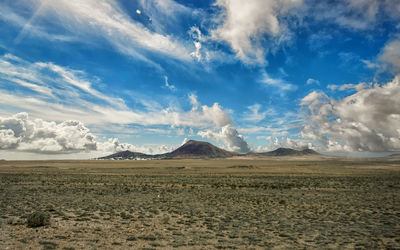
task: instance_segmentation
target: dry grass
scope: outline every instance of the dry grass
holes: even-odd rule
[[[368,249],[400,247],[400,162],[384,160],[355,160],[327,158],[302,159],[282,158],[261,159],[130,161],[42,161],[0,162],[0,249],[21,249],[29,247],[36,249],[74,249],[123,248],[158,249],[171,248],[194,249],[227,248],[231,249],[298,248],[363,248]],[[36,228],[27,227],[26,221],[28,216],[37,210],[51,215],[50,225]]]

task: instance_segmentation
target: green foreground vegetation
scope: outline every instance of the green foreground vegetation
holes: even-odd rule
[[[190,249],[292,249],[297,248],[340,249],[347,248],[370,249],[400,249],[400,161],[391,159],[371,160],[319,159],[310,160],[300,159],[277,159],[242,160],[238,159],[216,160],[132,161],[42,161],[0,162],[0,249],[97,249],[101,248],[110,249],[170,249],[175,248]],[[32,217],[36,219],[44,217],[46,223],[36,222],[30,226],[28,219]]]

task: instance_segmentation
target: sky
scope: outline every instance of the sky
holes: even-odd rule
[[[169,152],[191,139],[207,141],[225,149],[242,153],[270,151],[280,147],[299,149],[311,148],[325,154],[355,156],[371,156],[400,152],[400,0],[340,0],[330,1],[308,0],[201,0],[7,0],[0,2],[0,159],[87,159],[125,150],[154,154]]]

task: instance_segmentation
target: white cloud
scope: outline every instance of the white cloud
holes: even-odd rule
[[[0,130],[0,149],[13,149],[17,147],[18,145],[19,140],[15,135],[14,131],[11,129],[6,129],[5,127],[1,129]]]
[[[212,130],[201,131],[197,134],[204,138],[207,138],[218,141],[222,141],[226,146],[228,150],[234,151],[242,153],[246,153],[250,151],[250,149],[248,145],[243,136],[239,134],[235,128],[231,125],[226,125],[221,128],[219,132],[216,132]]]
[[[279,78],[274,78],[270,77],[268,73],[264,72],[263,72],[261,77],[260,82],[268,86],[271,86],[279,89],[283,91],[288,91],[295,90],[298,88],[294,85],[289,83],[283,79]]]
[[[260,134],[261,133],[266,134],[270,134],[274,136],[283,136],[288,134],[288,129],[291,127],[283,126],[282,125],[277,128],[274,128],[270,126],[263,127],[261,126],[256,126],[244,128],[238,128],[237,131],[241,133],[252,134],[256,133]],[[266,136],[257,136],[258,140],[259,138],[263,138]]]
[[[199,103],[196,95],[192,93],[192,94],[189,95],[190,102],[192,106],[192,111],[195,111],[199,109],[200,105]]]
[[[400,150],[400,97],[400,84],[399,75],[390,82],[380,85],[376,84],[367,88],[359,88],[355,93],[340,100],[336,100],[332,99],[322,92],[313,92],[303,98],[301,104],[308,113],[307,117],[308,123],[303,129],[301,133],[303,138],[319,142],[324,150],[331,151],[362,151],[375,152],[396,151]]]
[[[298,150],[311,149],[315,149],[314,145],[312,143],[305,140],[297,139],[293,139],[286,137],[280,137],[282,138],[268,136],[263,138],[269,142],[266,146],[259,146],[254,150],[257,152],[265,152],[272,151],[278,148],[289,148]]]
[[[97,142],[97,155],[105,155],[117,152],[125,151],[128,150],[134,152],[138,152],[148,154],[160,154],[170,152],[176,148],[176,147],[173,146],[156,144],[152,145],[143,145],[139,146],[127,143],[121,143],[118,138],[109,138],[109,139],[103,142]]]
[[[255,104],[248,107],[248,108],[250,111],[250,113],[245,114],[244,120],[248,121],[259,122],[266,118],[267,114],[267,111],[261,112],[260,114],[261,105],[259,104]]]
[[[400,1],[396,0],[344,0],[330,1],[306,0],[304,6],[307,10],[300,14],[313,18],[320,22],[328,22],[333,23],[341,27],[352,30],[361,31],[373,29],[387,21],[392,21],[396,22],[400,20],[400,15],[398,14],[400,10]]]
[[[35,10],[28,22],[24,24],[18,39],[22,39],[26,34],[35,35],[45,34],[44,38],[56,36],[54,27],[60,27],[67,33],[80,38],[80,41],[93,40],[94,37],[99,37],[107,41],[116,49],[120,52],[133,58],[145,61],[156,67],[158,66],[147,57],[145,51],[152,51],[163,54],[175,59],[187,61],[191,60],[190,49],[184,43],[169,35],[153,32],[140,23],[135,21],[129,17],[115,1],[101,0],[89,0],[83,1],[77,0],[43,1],[29,1],[21,0],[13,5],[20,6],[33,6],[31,9]],[[16,6],[11,10],[15,16],[21,16],[15,11]],[[40,34],[35,31],[40,30]]]
[[[94,97],[107,102],[112,105],[119,107],[125,107],[124,101],[119,98],[112,98],[101,93],[92,87],[92,84],[84,72],[76,70],[72,70],[68,68],[57,65],[50,62],[39,62],[31,63],[15,56],[10,54],[6,54],[0,58],[0,80],[2,79],[8,82],[16,83],[25,88],[53,98],[57,95],[66,97],[66,92],[73,96],[77,96],[77,91],[82,91]]]
[[[341,0],[339,1],[326,2],[318,1],[308,1],[307,5],[309,9],[309,14],[313,13],[313,17],[320,21],[329,21],[337,24],[341,26],[346,28],[360,30],[364,30],[372,27],[376,24],[377,20],[378,14],[381,8],[380,7],[385,5],[384,1],[372,0]]]
[[[0,149],[13,149],[21,151],[37,152],[42,153],[72,153],[76,152],[96,150],[96,143],[94,137],[82,123],[77,121],[67,121],[57,124],[54,122],[47,122],[40,119],[30,119],[27,113],[20,113],[11,117],[3,118],[0,117],[0,132],[1,136],[0,145]]]
[[[198,10],[191,9],[185,6],[180,4],[173,0],[138,0],[142,8],[141,14],[147,17],[150,25],[157,33],[164,34],[168,33],[169,29],[173,29],[177,26],[181,24],[180,21],[181,18],[189,18],[197,15]]]
[[[221,41],[226,41],[231,47],[239,59],[247,63],[265,63],[265,53],[264,36],[267,35],[274,38],[275,36],[279,40],[284,39],[285,26],[280,19],[280,16],[287,14],[288,12],[301,4],[302,0],[285,0],[281,1],[265,0],[242,1],[240,0],[217,0],[215,4],[221,9],[221,13],[215,22],[223,24],[211,31],[212,38]]]
[[[176,92],[176,88],[172,83],[171,85],[168,81],[168,77],[166,76],[164,76],[164,82],[165,80],[164,84],[165,82],[165,87],[174,92],[175,90]]]
[[[181,144],[181,146],[187,143],[188,142],[188,138],[185,137]]]
[[[379,57],[379,60],[384,63],[385,63],[386,67],[394,74],[400,74],[400,39],[396,39],[391,41],[386,44],[381,53]]]
[[[320,81],[312,78],[308,78],[310,79],[307,79],[306,84],[309,85],[320,85]]]
[[[197,59],[197,61],[201,61],[202,60],[202,56],[201,51],[202,46],[201,42],[204,40],[202,36],[202,34],[199,28],[195,26],[194,26],[189,30],[189,34],[193,40],[193,44],[194,44],[196,50],[191,53],[191,56]]]
[[[49,96],[53,95],[52,94],[52,92],[50,88],[43,86],[42,86],[35,84],[22,80],[15,78],[14,78],[9,79],[9,80],[20,85],[21,86],[25,87],[32,90],[33,91]]]
[[[68,83],[82,90],[95,97],[103,100],[114,106],[122,108],[126,107],[123,100],[120,98],[111,98],[107,96],[92,88],[91,83],[86,79],[85,73],[81,71],[71,70],[67,68],[56,65],[52,63],[44,63],[40,62],[35,65],[41,68],[47,68],[58,75],[63,83]]]
[[[340,90],[341,91],[349,89],[353,89],[357,91],[360,91],[367,88],[371,87],[371,84],[367,84],[367,83],[362,82],[357,84],[352,84],[334,85],[329,85],[326,87],[334,91],[336,90]]]
[[[379,64],[372,62],[369,60],[362,59],[360,60],[365,66],[366,67],[370,69],[375,69],[379,68]]]
[[[190,54],[192,57],[196,58],[196,60],[200,62],[202,59],[202,55],[200,49],[201,51],[202,46],[201,42],[195,41],[193,43],[196,49],[195,51]]]
[[[31,24],[36,21],[37,16],[41,13],[42,8],[41,7],[42,4],[35,0],[30,1],[7,1],[0,2],[0,20],[3,20],[13,26],[20,30],[19,34],[17,36],[14,40],[15,44],[19,42],[26,36],[33,36],[43,38],[53,42],[55,41],[60,42],[76,42],[79,40],[77,38],[71,35],[67,34],[63,34],[57,33],[49,34],[46,29],[40,26],[35,25]],[[32,15],[26,18],[26,13],[30,13]]]

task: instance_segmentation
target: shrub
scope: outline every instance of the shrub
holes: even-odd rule
[[[50,224],[50,214],[42,212],[35,212],[33,213],[27,217],[27,223],[28,227],[37,227],[46,226]]]

